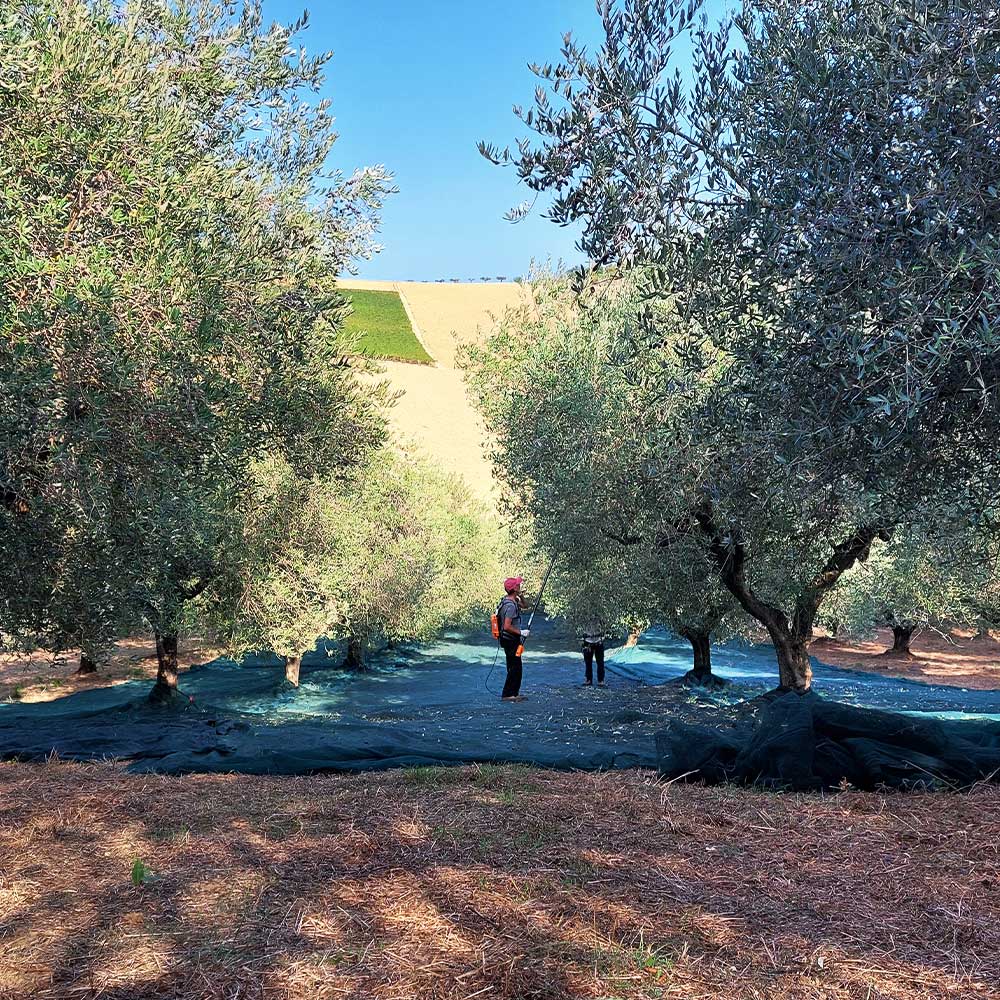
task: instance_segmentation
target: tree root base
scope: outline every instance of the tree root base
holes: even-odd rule
[[[155,706],[172,709],[184,709],[192,704],[192,699],[175,687],[157,683],[150,692],[148,699],[149,703]]]
[[[697,688],[703,690],[721,690],[731,682],[714,674],[699,674],[692,670],[690,670],[676,681],[683,686]]]

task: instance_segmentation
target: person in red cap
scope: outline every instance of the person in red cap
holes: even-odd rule
[[[522,677],[522,661],[518,653],[518,649],[525,638],[529,636],[529,630],[521,628],[521,611],[526,610],[528,606],[521,591],[522,577],[511,577],[504,581],[505,595],[498,606],[497,617],[500,627],[500,644],[505,653],[507,674],[501,697],[505,701],[521,701],[525,698],[519,693]]]

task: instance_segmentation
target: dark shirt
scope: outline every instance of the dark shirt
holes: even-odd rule
[[[503,598],[498,609],[498,617],[500,625],[502,638],[511,639],[519,638],[518,633],[509,633],[505,627],[507,618],[511,619],[511,625],[515,628],[520,629],[521,625],[521,609],[516,599],[508,595]]]

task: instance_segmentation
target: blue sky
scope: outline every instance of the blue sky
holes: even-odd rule
[[[334,50],[324,95],[332,99],[340,137],[334,152],[334,164],[347,172],[359,165],[381,163],[394,173],[399,191],[385,206],[381,238],[385,251],[359,267],[363,277],[402,280],[518,276],[527,272],[531,259],[578,263],[581,259],[574,247],[576,233],[541,217],[542,202],[530,218],[515,225],[503,220],[503,213],[529,195],[510,168],[494,167],[480,156],[475,145],[481,138],[504,146],[525,133],[510,108],[531,102],[535,84],[528,62],[556,62],[564,31],[591,45],[598,40],[600,28],[593,0],[379,0],[308,4],[279,0],[264,0],[265,15],[287,23],[309,9],[310,25],[302,39],[310,51]]]

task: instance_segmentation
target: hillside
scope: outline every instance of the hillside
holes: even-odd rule
[[[386,377],[401,396],[389,416],[394,432],[437,461],[442,469],[462,476],[477,495],[491,503],[495,498],[491,469],[484,457],[484,440],[481,422],[469,401],[461,374],[455,367],[456,346],[461,342],[476,337],[477,331],[489,329],[503,311],[525,302],[524,288],[516,283],[469,283],[397,282],[344,279],[339,284],[344,290],[397,291],[420,341],[433,359],[433,366],[385,361]]]

